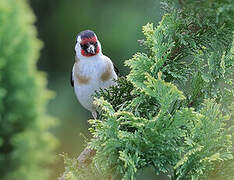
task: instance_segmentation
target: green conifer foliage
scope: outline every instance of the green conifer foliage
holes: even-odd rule
[[[230,0],[215,0],[205,1],[183,0],[176,4],[172,1],[166,1],[162,3],[166,12],[158,26],[148,24],[142,28],[146,39],[142,43],[147,49],[147,53],[136,53],[131,60],[126,61],[126,65],[130,67],[130,72],[127,78],[120,78],[117,86],[97,93],[95,102],[99,108],[100,116],[99,120],[90,120],[91,127],[90,131],[94,137],[89,143],[90,147],[97,150],[90,167],[81,169],[78,162],[74,159],[65,158],[66,169],[65,174],[66,179],[94,179],[94,174],[96,179],[106,179],[110,177],[114,179],[133,180],[142,168],[149,167],[154,168],[156,174],[165,173],[172,179],[224,179],[230,180],[234,178],[234,167],[232,141],[233,143],[233,124],[231,116],[233,112],[233,91],[232,86],[233,80],[234,40],[233,36],[234,30],[234,3]]]
[[[26,0],[17,1],[13,0],[1,0],[0,3],[0,179],[9,180],[17,179],[28,180],[37,180],[47,179],[48,175],[47,165],[55,158],[52,152],[55,146],[56,142],[53,136],[48,132],[48,128],[52,125],[53,121],[45,112],[45,107],[52,94],[46,88],[46,81],[45,74],[37,71],[36,64],[42,44],[37,38],[37,34],[34,24],[35,18]]]

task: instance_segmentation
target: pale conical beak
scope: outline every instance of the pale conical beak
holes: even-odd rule
[[[91,44],[92,45],[89,45],[88,49],[87,47],[87,52],[92,54],[96,54],[95,50],[95,46]]]

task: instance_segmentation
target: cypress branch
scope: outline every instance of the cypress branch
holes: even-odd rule
[[[88,147],[97,151],[87,168],[79,168],[79,162],[65,157],[65,161],[73,162],[73,166],[66,164],[66,170],[64,176],[68,179],[119,179],[127,180],[135,178],[137,173],[146,167],[153,167],[156,174],[165,173],[172,179],[220,179],[224,177],[228,179],[234,179],[233,168],[233,124],[231,116],[233,109],[233,92],[232,88],[233,78],[233,62],[234,42],[233,35],[234,7],[231,0],[194,1],[190,0],[178,1],[182,9],[173,1],[168,0],[163,3],[166,13],[157,27],[149,23],[142,28],[146,39],[140,42],[148,49],[147,53],[138,52],[132,58],[124,63],[131,68],[126,78],[122,77],[118,81],[118,86],[103,91],[97,92],[95,101],[98,106],[100,117],[96,120],[90,120],[91,127],[90,131],[94,138],[90,140]]]

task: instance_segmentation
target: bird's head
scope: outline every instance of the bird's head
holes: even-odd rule
[[[92,31],[90,30],[87,30],[80,32],[77,37],[75,49],[75,52],[78,59],[80,59],[92,57],[101,53],[101,45],[97,38],[96,34]]]

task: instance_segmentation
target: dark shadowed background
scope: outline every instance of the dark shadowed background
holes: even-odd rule
[[[38,65],[39,69],[46,72],[49,80],[48,87],[56,93],[55,98],[50,103],[48,109],[49,113],[58,119],[58,124],[56,128],[51,129],[61,144],[55,153],[60,154],[63,152],[68,153],[70,157],[77,157],[85,145],[85,138],[79,134],[85,135],[88,139],[90,137],[88,130],[89,126],[87,121],[92,115],[80,105],[77,100],[70,84],[70,74],[74,61],[74,48],[77,34],[81,31],[88,29],[93,30],[97,35],[102,45],[103,53],[111,58],[119,69],[122,75],[128,74],[128,68],[124,66],[124,61],[131,58],[133,54],[139,51],[144,51],[136,40],[143,39],[142,26],[149,22],[157,24],[161,17],[161,13],[159,0],[149,0],[145,1],[141,0],[119,0],[117,1],[111,0],[38,0],[29,0],[37,19],[36,27],[37,26],[40,39],[44,42],[44,46],[41,52],[41,56]],[[63,159],[58,156],[58,161],[54,163],[51,179],[56,179],[63,171]],[[149,173],[144,173],[144,175],[139,176],[138,179],[156,179]]]

